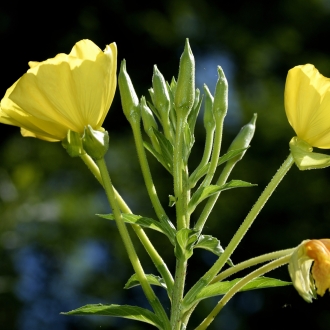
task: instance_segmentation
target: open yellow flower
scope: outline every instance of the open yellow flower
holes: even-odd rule
[[[0,123],[21,127],[22,136],[30,136],[49,141],[60,141],[65,138],[69,129],[82,135],[85,126],[89,125],[96,130],[100,130],[112,102],[116,87],[117,48],[115,43],[106,46],[104,52],[90,40],[82,40],[76,43],[69,54],[59,54],[55,57],[42,62],[29,62],[30,69],[8,89],[4,97],[1,101],[0,116]]]
[[[285,111],[290,124],[295,131],[298,137],[314,147],[323,148],[330,148],[330,79],[323,76],[319,72],[312,64],[307,64],[294,67],[288,72],[285,89]]]
[[[306,301],[311,302],[313,297],[315,299],[315,292],[322,296],[325,294],[326,290],[330,289],[330,239],[322,239],[318,240],[308,240],[301,243],[293,253],[289,265],[289,271],[293,284],[299,293]],[[313,271],[310,273],[311,266]]]

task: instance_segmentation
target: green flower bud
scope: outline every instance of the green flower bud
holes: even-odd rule
[[[66,150],[71,157],[77,157],[82,155],[86,153],[84,149],[83,150],[83,146],[80,134],[69,129],[66,138],[62,141],[62,145]]]
[[[84,134],[82,138],[82,140],[83,146],[88,155],[92,157],[93,159],[98,160],[103,158],[107,151],[109,146],[109,136],[107,131],[101,131],[95,130],[89,125],[85,127]]]
[[[140,118],[140,110],[138,98],[137,96],[131,80],[126,70],[126,62],[124,59],[121,63],[120,72],[119,71],[118,81],[122,105],[124,113],[129,122],[133,121],[134,122],[139,122]]]
[[[216,125],[214,115],[212,109],[213,109],[213,105],[214,99],[208,88],[206,84],[204,84],[205,99],[204,118],[204,126],[206,130],[214,130]]]
[[[164,77],[158,69],[156,65],[154,67],[154,71],[152,79],[153,88],[154,92],[154,104],[160,116],[160,120],[164,130],[164,134],[168,140],[173,141],[174,135],[170,122],[169,114],[170,110],[170,98],[168,90],[165,81]]]
[[[164,77],[158,69],[156,65],[154,65],[154,70],[152,80],[153,89],[154,93],[154,104],[161,115],[163,118],[163,114],[164,116],[168,116],[169,111],[170,107],[170,98],[165,81]]]
[[[187,117],[194,104],[195,98],[195,62],[193,54],[190,47],[188,39],[186,41],[184,51],[180,59],[179,71],[177,85],[175,95],[175,108],[178,116]]]
[[[228,104],[228,83],[224,73],[221,67],[219,65],[218,67],[218,79],[216,85],[214,97],[213,111],[217,121],[219,117],[224,118],[227,112]]]
[[[244,126],[242,127],[240,131],[231,144],[228,149],[228,151],[246,148],[248,148],[254,134],[256,125],[257,114],[254,114],[250,122]],[[235,163],[242,159],[246,151],[242,151],[242,153],[233,158],[228,161],[230,162],[235,162]]]

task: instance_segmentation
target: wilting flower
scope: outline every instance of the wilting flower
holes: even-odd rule
[[[325,294],[326,290],[330,289],[330,239],[322,239],[318,240],[308,240],[301,243],[293,253],[289,265],[289,272],[294,286],[298,292],[307,302],[311,302],[312,298],[316,298],[316,293],[322,296]],[[312,271],[310,272],[311,267],[312,267]]]
[[[30,136],[49,141],[61,141],[66,137],[68,130],[83,134],[85,126],[89,125],[96,130],[100,130],[112,102],[116,87],[117,48],[115,43],[106,46],[104,52],[90,40],[82,40],[76,43],[69,54],[59,54],[55,57],[42,62],[29,62],[30,69],[8,89],[4,97],[1,101],[0,118],[1,123],[17,126],[21,127],[22,136]]]
[[[323,76],[318,71],[312,64],[307,64],[294,67],[288,72],[285,89],[285,106],[286,114],[290,124],[293,128],[298,137],[312,146],[325,149],[330,148],[330,79]]]

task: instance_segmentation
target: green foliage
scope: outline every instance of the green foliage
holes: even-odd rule
[[[68,312],[62,313],[60,314],[69,315],[81,315],[79,316],[88,315],[96,315],[116,317],[120,317],[130,319],[147,323],[153,325],[159,329],[163,329],[162,324],[155,314],[148,310],[140,307],[135,306],[123,305],[119,305],[111,304],[113,305],[93,304],[89,304]]]
[[[167,289],[166,283],[164,281],[161,277],[153,275],[154,274],[146,274],[147,279],[150,284],[153,285],[159,286],[164,288]],[[133,274],[126,283],[124,287],[125,289],[129,289],[136,286],[140,285],[140,281],[138,279],[136,274]]]
[[[175,255],[178,260],[185,260],[189,259],[192,255],[193,253],[193,249],[194,245],[198,239],[199,234],[195,230],[186,228],[183,228],[177,232],[176,236]]]
[[[194,248],[201,248],[209,251],[220,257],[224,251],[224,250],[220,244],[220,241],[216,238],[210,235],[200,235],[198,239],[198,240],[194,246]],[[233,266],[233,264],[231,260],[230,259],[226,262],[231,266]]]
[[[164,225],[164,224],[151,218],[149,218],[137,215],[132,214],[128,214],[122,213],[123,220],[127,223],[131,224],[135,224],[140,226],[146,228],[152,229],[164,234],[172,241],[174,240],[174,236],[175,234],[174,230],[169,230],[169,227]],[[110,220],[115,220],[115,218],[113,214],[107,214],[109,215],[102,214],[98,214],[99,217],[104,218]]]
[[[190,188],[193,188],[196,184],[198,180],[207,174],[210,166],[210,163],[207,164],[200,168],[195,172],[194,171],[194,175],[191,175],[189,179],[189,184]],[[232,150],[226,153],[222,156],[219,159],[217,165],[218,166],[230,160],[244,152],[248,148],[241,148],[243,149]]]
[[[256,186],[256,184],[253,184],[239,180],[231,180],[231,181],[221,186],[216,185],[212,185],[205,187],[202,186],[196,190],[196,191],[193,195],[188,205],[188,213],[192,213],[199,203],[203,201],[205,199],[213,195],[222,191],[235,188],[248,187]]]
[[[231,281],[225,281],[212,284],[207,286],[200,291],[196,297],[197,301],[211,297],[226,294],[235,284],[241,280],[241,278],[237,278]],[[258,289],[278,287],[292,285],[292,283],[272,278],[264,277],[259,277],[246,284],[239,292]]]

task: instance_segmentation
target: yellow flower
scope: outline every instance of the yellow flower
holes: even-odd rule
[[[310,240],[302,242],[293,253],[289,265],[289,271],[293,284],[299,293],[306,301],[311,302],[314,297],[315,299],[315,292],[322,296],[325,294],[326,290],[330,289],[330,239],[322,239],[318,240]],[[310,273],[311,266],[313,271]]]
[[[285,91],[285,108],[288,121],[295,131],[298,137],[312,146],[325,149],[330,148],[330,79],[322,76],[314,66],[310,64],[305,65],[297,66],[289,70],[286,82]]]
[[[1,101],[0,116],[0,123],[21,127],[22,136],[30,136],[49,141],[60,141],[65,138],[69,129],[82,135],[85,126],[89,125],[96,130],[100,130],[112,102],[116,87],[117,48],[115,43],[106,46],[104,52],[90,40],[82,40],[76,43],[69,54],[59,54],[55,57],[42,62],[29,62],[30,69],[8,89],[4,97]]]

